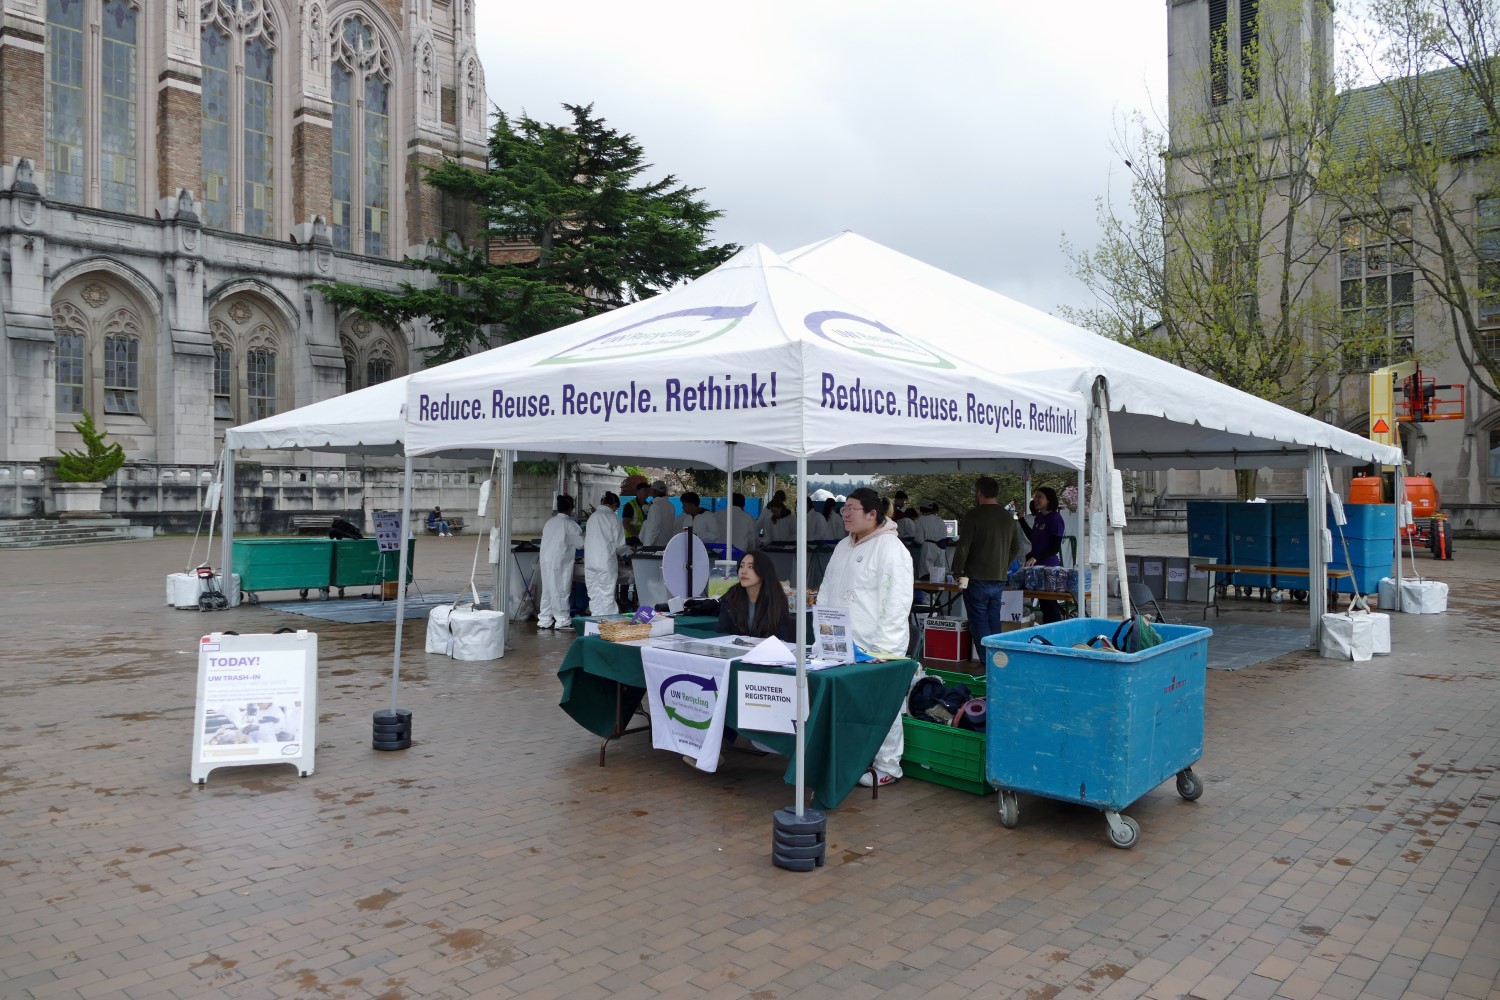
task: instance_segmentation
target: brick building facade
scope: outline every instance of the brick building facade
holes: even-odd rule
[[[212,466],[226,428],[406,373],[435,338],[423,326],[391,331],[333,311],[312,285],[342,280],[390,289],[426,276],[400,263],[431,240],[474,223],[420,181],[422,167],[449,158],[481,168],[486,162],[488,104],[474,38],[474,0],[0,0],[0,418],[0,514],[22,512],[5,488],[47,475],[42,460],[79,444],[71,425],[86,412],[125,449],[133,469]],[[269,466],[309,459],[265,453],[245,457]]]

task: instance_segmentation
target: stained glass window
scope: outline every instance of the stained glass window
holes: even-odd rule
[[[365,253],[376,256],[383,256],[387,253],[389,222],[389,116],[388,107],[389,85],[379,77],[367,77],[365,82],[364,191]]]
[[[85,336],[79,332],[58,331],[56,335],[56,410],[60,413],[82,413],[84,409],[85,350]]]
[[[334,248],[351,250],[351,224],[353,113],[350,96],[352,74],[341,64],[334,64],[332,71],[333,128],[332,145],[332,171],[333,205],[330,237]]]
[[[391,164],[390,75],[380,39],[373,29],[357,15],[345,20],[336,34],[332,84],[333,118],[333,185],[331,238],[335,247],[378,256],[387,256],[391,249]],[[362,167],[354,167],[355,157],[361,158]]]
[[[134,212],[137,206],[137,29],[138,13],[124,0],[103,0],[101,116],[101,195],[103,208],[123,212]]]
[[[263,39],[254,39],[246,43],[245,101],[244,139],[245,143],[245,233],[269,237],[273,235],[274,156],[273,52]]]
[[[111,336],[104,339],[104,388],[105,392],[104,411],[111,414],[140,414],[139,391],[139,339],[128,336]]]
[[[1345,326],[1353,333],[1377,343],[1346,354],[1347,370],[1370,370],[1413,355],[1414,345],[1414,264],[1412,258],[1411,212],[1398,210],[1387,220],[1343,219],[1340,224],[1340,305]]]
[[[257,348],[247,352],[246,359],[247,394],[249,408],[248,419],[252,421],[275,415],[276,410],[276,356],[273,350]]]
[[[214,348],[213,386],[215,419],[234,420],[234,349],[224,343],[215,343]]]
[[[370,386],[379,384],[390,380],[393,373],[393,363],[389,358],[371,358],[366,364],[366,385]]]
[[[211,228],[228,229],[230,225],[230,147],[229,114],[230,105],[229,36],[213,24],[205,24],[201,37],[201,54],[203,69],[201,134],[202,156],[202,199],[205,224]]]
[[[47,70],[45,164],[50,197],[65,202],[82,203],[84,199],[84,140],[85,118],[84,65],[84,0],[47,0]]]

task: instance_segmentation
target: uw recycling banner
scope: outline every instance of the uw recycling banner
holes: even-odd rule
[[[646,646],[640,650],[651,716],[653,747],[696,758],[698,769],[711,772],[717,769],[728,699],[727,689],[732,661]]]

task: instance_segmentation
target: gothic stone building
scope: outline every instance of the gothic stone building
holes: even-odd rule
[[[1465,419],[1400,424],[1401,443],[1416,474],[1431,472],[1458,532],[1500,533],[1500,408],[1472,383],[1457,353],[1443,305],[1422,284],[1419,271],[1401,261],[1406,248],[1370,237],[1357,219],[1327,202],[1310,207],[1338,233],[1338,245],[1319,260],[1310,282],[1312,293],[1336,304],[1346,318],[1386,329],[1388,342],[1378,361],[1351,365],[1331,405],[1319,416],[1361,435],[1370,428],[1367,372],[1382,362],[1417,356],[1437,384],[1467,385]],[[1333,62],[1333,33],[1328,5],[1320,0],[1167,0],[1170,160],[1180,164],[1204,149],[1198,129],[1252,94],[1246,88],[1271,86],[1264,76],[1274,71],[1267,52],[1272,45],[1285,58],[1275,65],[1283,92],[1301,100],[1325,84]],[[1500,228],[1500,178],[1493,141],[1482,123],[1433,123],[1435,132],[1459,137],[1448,159],[1455,216],[1468,221],[1475,244],[1494,253]],[[1356,142],[1371,115],[1387,114],[1375,87],[1336,93],[1331,103],[1333,143]],[[1181,496],[1233,491],[1232,482],[1192,473],[1171,473],[1168,490]],[[1492,348],[1500,347],[1500,303],[1478,299],[1479,323],[1493,327]],[[1261,479],[1270,495],[1303,493],[1299,475]],[[1420,210],[1408,215],[1417,246],[1428,240]],[[1261,309],[1274,309],[1276,292],[1262,276]],[[1398,214],[1402,207],[1399,180],[1386,199]],[[1470,263],[1473,268],[1500,266],[1498,258]],[[1258,50],[1260,79],[1247,76]],[[1441,86],[1447,70],[1434,75],[1424,86]]]
[[[28,513],[47,473],[43,459],[80,444],[72,425],[86,413],[124,447],[130,462],[115,485],[115,510],[142,515],[171,506],[160,485],[199,487],[218,455],[226,428],[404,374],[416,363],[429,331],[380,329],[355,316],[336,316],[312,285],[342,280],[393,289],[403,280],[422,280],[401,258],[472,223],[420,181],[421,168],[448,159],[485,166],[487,101],[474,39],[474,0],[0,0],[0,494],[0,515]],[[338,468],[342,459],[265,453],[247,456],[266,486],[310,482],[308,467]],[[317,472],[311,478],[345,486],[321,498],[324,508],[350,507],[349,476]],[[288,504],[320,506],[308,493]]]

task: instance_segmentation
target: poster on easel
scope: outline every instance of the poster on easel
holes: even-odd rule
[[[402,534],[400,513],[396,511],[374,511],[372,515],[379,552],[399,552]]]
[[[313,772],[316,741],[317,634],[302,630],[273,634],[238,635],[214,632],[200,639],[190,774],[193,783],[204,784],[210,771],[220,767],[290,763],[305,777]]]

